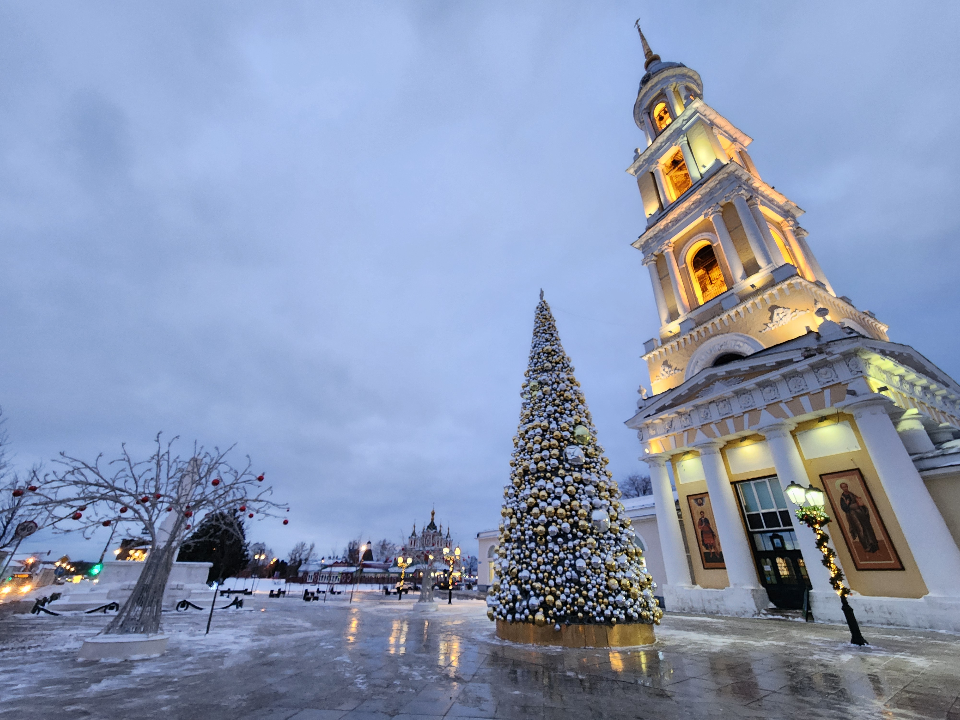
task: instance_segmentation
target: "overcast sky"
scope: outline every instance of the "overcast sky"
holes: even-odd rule
[[[544,288],[617,478],[641,469],[638,440],[622,423],[633,414],[639,383],[648,381],[641,346],[658,328],[647,271],[630,244],[645,227],[636,181],[624,172],[643,136],[631,119],[643,60],[633,23],[638,15],[656,53],[700,71],[705,100],[755,140],[750,151],[763,177],[808,212],[800,221],[835,288],[891,325],[891,339],[913,345],[951,375],[960,377],[958,303],[960,4],[885,2],[416,2],[4,3],[0,10],[0,395],[17,467],[66,452],[86,457],[117,452],[121,441],[145,450],[158,430],[249,454],[293,509],[286,529],[276,521],[254,524],[247,534],[284,554],[296,540],[315,541],[324,554],[353,537],[398,539],[436,507],[438,517],[472,553],[477,531],[497,526],[538,294]],[[107,538],[88,544],[40,533],[24,549],[94,557]]]

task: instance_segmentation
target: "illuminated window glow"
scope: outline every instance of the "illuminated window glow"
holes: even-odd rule
[[[662,101],[656,104],[652,113],[651,113],[654,125],[658,133],[663,131],[673,120],[666,102]]]
[[[666,164],[664,171],[673,192],[674,199],[678,198],[684,193],[692,187],[692,181],[681,151],[678,149]]]
[[[705,303],[728,290],[721,269],[712,246],[705,243],[692,257],[690,263],[690,269],[697,287],[701,303]]]

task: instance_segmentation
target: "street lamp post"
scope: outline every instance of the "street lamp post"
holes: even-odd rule
[[[351,591],[350,599],[348,604],[352,603],[354,592],[359,582],[362,571],[363,555],[368,545],[364,544],[359,547],[358,552],[357,570],[354,578],[354,582]]]
[[[823,528],[832,521],[826,513],[824,505],[824,491],[812,486],[806,487],[793,482],[786,489],[786,494],[797,507],[796,515],[798,519],[814,531],[816,545],[823,555],[822,563],[828,570],[830,574],[829,582],[840,597],[842,610],[851,633],[851,643],[861,646],[868,644],[862,635],[852,607],[848,603],[847,597],[851,591],[843,582],[844,576],[836,561],[837,553],[829,544],[829,538]]]
[[[397,590],[398,597],[398,601],[401,600],[405,583],[405,571],[413,562],[413,558],[409,557],[405,558],[401,555],[396,561],[401,570],[401,580]]]
[[[443,559],[448,565],[448,574],[447,578],[448,586],[448,604],[452,604],[452,577],[454,564],[460,560],[461,551],[458,545],[452,552],[448,547],[443,547]]]

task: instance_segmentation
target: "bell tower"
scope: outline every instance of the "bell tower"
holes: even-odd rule
[[[647,227],[632,245],[642,252],[653,287],[660,324],[659,336],[646,342],[644,359],[648,364],[652,392],[656,395],[679,385],[706,368],[729,362],[816,330],[825,318],[875,340],[887,340],[887,327],[869,312],[859,311],[848,297],[837,296],[806,240],[806,232],[797,221],[804,211],[762,179],[747,150],[753,140],[703,100],[703,81],[696,71],[678,62],[665,62],[650,47],[637,21],[637,28],[645,58],[644,70],[634,108],[634,120],[646,139],[627,171],[636,177]]]

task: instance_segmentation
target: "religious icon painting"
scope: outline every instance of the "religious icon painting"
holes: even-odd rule
[[[710,500],[708,493],[692,494],[687,497],[693,522],[693,530],[696,536],[702,563],[704,569],[725,569],[725,564]]]
[[[821,480],[833,510],[833,516],[840,528],[857,570],[904,570],[903,566],[859,469],[845,471],[821,475]]]

